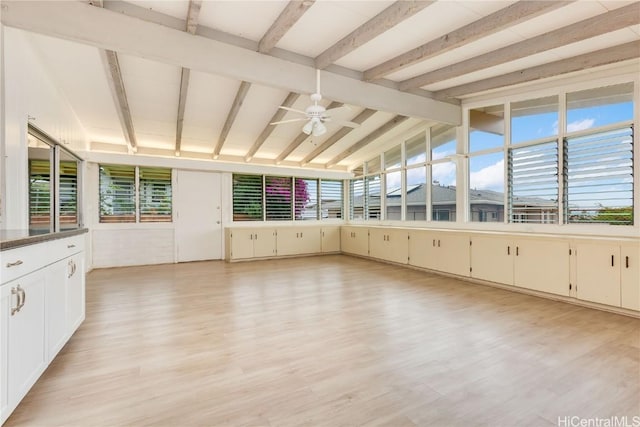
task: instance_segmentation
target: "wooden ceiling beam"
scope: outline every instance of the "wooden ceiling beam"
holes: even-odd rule
[[[274,130],[276,126],[269,123],[271,123],[279,121],[283,119],[287,112],[286,110],[278,108],[266,126],[254,142],[254,143],[247,153],[244,158],[245,162],[250,162],[255,154]],[[301,95],[291,91],[280,105],[287,107],[291,107],[299,97]]]
[[[315,58],[315,65],[317,69],[323,69],[366,43],[419,12],[428,6],[434,3],[434,1],[416,1],[400,0],[397,1],[361,26],[327,49]]]
[[[640,42],[635,41],[625,44],[608,48],[538,66],[525,69],[486,79],[450,88],[437,92],[438,95],[445,97],[454,97],[486,91],[503,87],[532,81],[609,64],[615,63],[640,57]]]
[[[330,168],[338,164],[339,162],[355,153],[375,140],[379,138],[410,118],[406,116],[396,115],[396,116],[369,134],[335,157],[326,164],[326,168]]]
[[[181,79],[177,117],[175,151],[175,155],[179,157],[181,150],[181,144],[183,128],[186,99],[188,91],[190,75],[190,69],[182,67],[181,72]],[[186,25],[186,31],[194,36],[197,29],[199,15],[202,4],[202,0],[190,0],[187,16]]]
[[[406,80],[399,83],[399,90],[408,90],[457,77],[470,73],[519,59],[552,49],[581,41],[640,23],[640,1],[631,4],[538,36],[462,61]]]
[[[466,44],[470,43],[513,26],[540,15],[572,3],[574,1],[536,1],[522,0],[467,25],[459,28],[371,68],[364,72],[363,77],[364,81],[373,81],[417,63],[442,54]]]
[[[315,0],[290,0],[278,17],[264,35],[258,45],[258,52],[263,53],[267,53],[276,46],[276,45],[285,34],[304,14],[315,2]]]
[[[303,159],[300,163],[301,166],[305,166],[347,135],[355,129],[348,126],[343,126],[336,132],[327,139],[327,140],[317,147]],[[350,121],[361,124],[377,112],[371,109],[365,109]]]
[[[216,146],[213,153],[214,160],[219,157],[221,150],[239,111],[251,85],[249,82],[242,81],[239,87],[238,91],[230,109],[224,124]]]
[[[275,163],[278,164],[285,160],[288,156],[306,140],[310,135],[305,134],[304,132],[300,132],[300,133],[275,160]],[[335,108],[341,107],[343,104],[339,102],[333,102],[325,109],[329,110]]]

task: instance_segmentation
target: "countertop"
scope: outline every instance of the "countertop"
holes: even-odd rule
[[[0,251],[12,249],[17,247],[29,245],[57,239],[69,237],[82,234],[88,232],[88,228],[81,228],[77,229],[67,230],[52,233],[32,230],[0,230]]]

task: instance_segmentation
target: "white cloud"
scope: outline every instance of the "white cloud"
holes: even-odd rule
[[[456,185],[456,167],[455,163],[451,162],[447,162],[443,163],[434,164],[432,168],[432,179],[434,182],[437,181],[442,185]]]
[[[475,172],[471,172],[470,177],[470,188],[475,189],[487,189],[497,191],[504,191],[504,160],[501,160],[494,164]]]
[[[438,160],[456,153],[455,150],[446,150],[440,151],[434,150],[432,153],[432,160]]]
[[[567,126],[567,130],[568,132],[572,132],[584,130],[593,127],[595,120],[596,119],[590,118],[569,123]]]

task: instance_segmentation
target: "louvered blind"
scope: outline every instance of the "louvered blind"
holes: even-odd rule
[[[60,161],[59,164],[60,169],[59,174],[59,198],[60,220],[60,225],[61,229],[70,228],[76,228],[78,224],[78,165],[76,161]]]
[[[361,178],[359,179],[350,180],[349,197],[350,219],[364,219],[364,203],[365,199],[364,188],[364,179]]]
[[[510,149],[508,170],[509,176],[509,206],[510,222],[527,223],[558,223],[559,176],[558,172],[558,144],[554,141],[535,145]]]
[[[167,168],[151,168],[139,167],[139,178],[140,198],[139,202],[140,216],[140,222],[172,222],[172,170]]]
[[[633,225],[633,129],[629,126],[573,138],[564,138],[565,168],[565,197],[566,201],[565,214],[567,223],[605,223],[623,225]]]
[[[50,229],[52,209],[51,186],[51,178],[50,164],[49,160],[43,160],[31,159],[29,162],[29,221],[31,229],[39,229],[48,230]]]
[[[318,220],[318,179],[311,179],[295,178],[295,220]]]
[[[100,195],[100,222],[112,223],[129,222],[136,222],[135,211],[136,207],[135,200],[135,167],[131,166],[113,165],[100,165],[99,179]]]
[[[367,193],[365,211],[367,212],[366,219],[381,219],[381,188],[380,175],[375,175],[366,177],[366,195]]]
[[[266,220],[292,220],[292,179],[289,177],[281,177],[265,176],[265,204]]]
[[[263,179],[262,175],[245,175],[233,174],[233,186],[232,190],[233,196],[233,221],[263,221]]]
[[[339,180],[321,180],[320,200],[322,212],[322,218],[343,218],[343,182]]]

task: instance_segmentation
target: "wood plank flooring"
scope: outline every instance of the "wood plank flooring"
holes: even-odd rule
[[[640,320],[456,280],[437,275],[346,256],[326,256],[231,264],[212,262],[96,270],[87,279],[87,319],[4,426],[28,425],[103,426],[138,425],[179,426],[203,425],[218,426],[346,426],[365,425],[406,426],[557,426],[558,417],[577,416],[585,418],[640,415]]]

